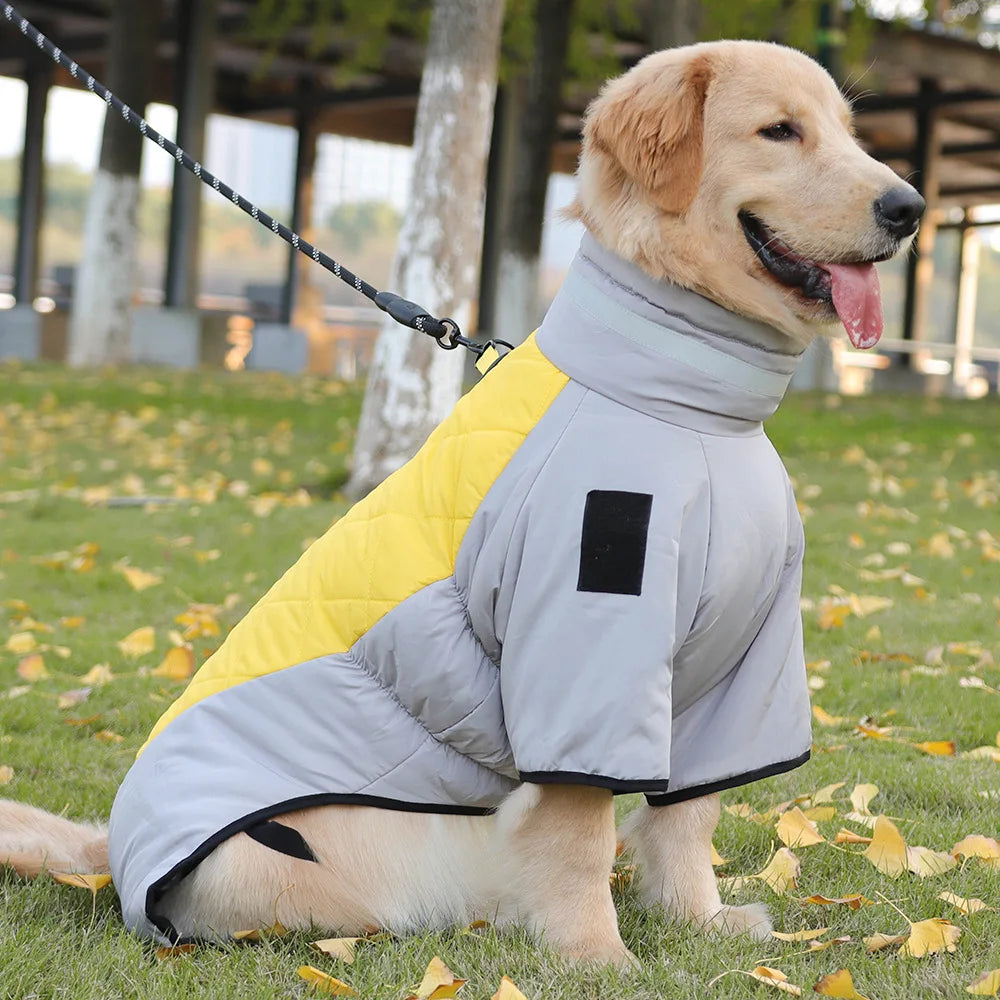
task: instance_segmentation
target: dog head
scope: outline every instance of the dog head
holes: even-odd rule
[[[586,112],[577,199],[571,209],[601,243],[656,277],[690,288],[733,311],[768,323],[802,344],[840,319],[855,347],[872,347],[882,331],[882,311],[874,262],[894,256],[914,235],[925,204],[920,195],[889,168],[865,154],[853,137],[850,109],[830,75],[803,53],[770,43],[724,40],[654,53],[605,87]]]

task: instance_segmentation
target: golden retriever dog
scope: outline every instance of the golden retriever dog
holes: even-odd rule
[[[853,137],[850,108],[827,72],[798,51],[767,43],[722,41],[655,53],[605,87],[586,113],[577,198],[571,209],[603,252],[642,272],[650,288],[675,289],[733,321],[732,364],[742,368],[748,351],[791,358],[840,321],[855,347],[872,347],[882,329],[874,265],[908,245],[925,205],[917,192],[861,149]],[[630,787],[580,773],[525,778],[514,772],[499,808],[475,815],[379,807],[362,802],[308,806],[269,816],[298,846],[287,850],[241,831],[228,835],[169,887],[157,904],[165,922],[181,936],[218,937],[274,923],[354,935],[373,925],[401,933],[465,923],[479,917],[525,926],[549,947],[572,961],[625,964],[634,961],[620,934],[608,879],[617,847],[612,795]],[[710,861],[711,840],[719,815],[719,784],[708,780],[663,805],[642,804],[628,816],[622,835],[636,858],[642,903],[702,928],[766,938],[771,926],[764,906],[724,906]],[[0,860],[28,877],[44,871],[109,871],[105,827],[71,822],[26,805],[3,801],[0,805]],[[796,585],[787,594],[795,616],[783,626],[797,692],[805,691]],[[637,695],[624,702],[650,739],[672,727]],[[788,767],[808,756],[809,701],[796,694],[794,720],[806,748]],[[518,705],[504,696],[503,715],[512,734],[519,725]],[[633,732],[604,733],[608,746],[633,739]],[[547,629],[546,607],[539,607],[534,629]],[[635,593],[626,580],[613,595]],[[676,740],[693,738],[679,727]]]

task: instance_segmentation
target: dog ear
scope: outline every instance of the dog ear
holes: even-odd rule
[[[712,75],[710,60],[706,54],[678,59],[674,53],[657,53],[623,76],[609,83],[588,110],[583,132],[585,144],[610,157],[656,206],[669,213],[682,213],[689,207],[696,194],[702,170],[703,119],[705,98]]]

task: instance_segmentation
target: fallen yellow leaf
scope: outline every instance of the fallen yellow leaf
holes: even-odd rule
[[[140,592],[162,582],[162,578],[156,574],[138,568],[127,565],[115,566],[134,589]]]
[[[844,843],[863,844],[870,844],[872,838],[858,834],[845,828],[841,828],[835,837],[834,842],[838,844]]]
[[[503,976],[497,991],[490,1000],[528,1000],[525,996],[512,981],[507,976]]]
[[[155,629],[151,626],[144,626],[135,630],[117,643],[118,647],[126,657],[132,658],[147,654],[155,649]]]
[[[27,631],[17,633],[13,633],[6,642],[6,649],[11,652],[18,655],[30,652],[37,647],[37,641],[34,633]]]
[[[819,928],[807,929],[791,933],[786,933],[774,931],[771,932],[772,936],[780,940],[790,942],[797,942],[813,940],[822,936],[829,932],[829,928],[825,927]]]
[[[715,847],[714,843],[710,844],[711,860],[711,864],[714,866],[722,866],[728,863],[726,859],[722,858]]]
[[[870,905],[874,902],[860,894],[848,894],[842,897],[831,898],[819,894],[815,894],[799,901],[806,904],[831,905],[844,905],[853,910],[857,910],[864,905]]]
[[[355,947],[358,941],[363,939],[356,937],[345,937],[319,940],[311,943],[313,949],[330,956],[341,960],[348,964],[352,964],[355,959]]]
[[[870,815],[869,806],[871,800],[879,794],[878,786],[871,784],[858,784],[851,793],[850,798],[854,811],[862,815]]]
[[[834,716],[827,712],[819,706],[814,704],[812,707],[812,714],[819,725],[830,727],[840,725],[848,721],[845,717]]]
[[[941,874],[949,870],[957,865],[957,859],[952,855],[945,852],[936,852],[924,847],[906,847],[907,866],[910,871],[922,878]]]
[[[820,600],[817,606],[817,622],[821,630],[829,630],[835,628],[841,628],[851,613],[851,609],[849,605],[827,596]]]
[[[800,862],[789,848],[784,847],[777,850],[767,866],[760,872],[751,876],[762,881],[778,895],[785,893],[790,888],[795,888],[796,880],[800,873]]]
[[[232,936],[236,940],[240,940],[258,942],[268,937],[284,937],[288,932],[286,927],[279,921],[275,920],[275,923],[268,927],[235,931]]]
[[[956,751],[956,746],[954,741],[931,741],[911,744],[916,748],[931,755],[954,756]]]
[[[32,653],[21,660],[16,668],[19,676],[31,683],[50,677],[49,676],[40,653]]]
[[[789,982],[787,975],[777,969],[761,965],[756,967],[752,972],[747,974],[759,981],[775,987],[780,990],[796,996],[802,996],[802,988]]]
[[[124,738],[120,735],[108,729],[102,729],[94,734],[94,739],[99,742],[110,743],[122,743]]]
[[[196,945],[192,943],[188,943],[174,946],[164,946],[157,948],[155,953],[157,960],[162,961],[168,959],[177,957],[188,954],[196,950]]]
[[[65,692],[57,697],[57,707],[61,710],[67,709],[75,706],[87,700],[91,692],[91,688],[86,687]]]
[[[152,675],[163,677],[173,680],[180,681],[185,680],[193,674],[195,666],[193,650],[187,646],[175,646],[168,651],[160,665],[151,671]]]
[[[982,973],[973,983],[966,987],[966,992],[976,995],[991,996],[996,997],[1000,992],[1000,968]]]
[[[820,834],[814,822],[807,818],[799,807],[795,807],[782,814],[776,825],[776,832],[779,840],[788,847],[795,848],[802,848],[826,842],[825,838]]]
[[[961,935],[961,929],[944,919],[938,917],[910,924],[910,933],[905,943],[900,947],[899,954],[909,957],[918,957],[943,951],[954,952],[957,948],[957,942]]]
[[[73,629],[78,628],[84,624],[85,620],[84,616],[75,615],[71,616],[67,616],[59,618],[59,623],[62,627]]]
[[[421,983],[405,1000],[444,1000],[455,997],[460,989],[465,985],[466,980],[460,979],[452,972],[438,956],[434,956],[428,965]]]
[[[875,823],[873,839],[864,853],[870,862],[881,872],[891,878],[895,878],[907,870],[908,864],[906,843],[894,823],[883,816],[879,816]]]
[[[316,993],[328,995],[358,995],[352,987],[312,966],[304,965],[298,968],[297,972],[300,977],[310,984]]]
[[[878,933],[862,939],[866,950],[870,953],[903,944],[907,940],[908,934],[902,934],[894,935],[882,933]]]
[[[819,994],[849,1000],[868,1000],[868,998],[858,993],[855,989],[851,973],[845,968],[823,977],[814,985],[813,991]]]
[[[980,835],[971,835],[964,838],[952,848],[952,854],[956,856],[973,857],[980,858],[989,865],[1000,865],[1000,843],[996,839]]]
[[[835,817],[837,813],[836,807],[831,805],[823,805],[821,806],[813,806],[803,810],[803,814],[807,819],[817,822],[825,822]]]
[[[944,891],[939,894],[938,898],[949,903],[957,908],[963,913],[967,915],[983,910],[993,910],[988,905],[978,898],[964,898],[948,891]]]
[[[12,767],[8,765],[2,765],[0,768],[0,785],[7,785],[12,781],[15,773]]]
[[[112,883],[111,874],[58,873],[52,873],[53,880],[59,883],[90,890],[94,895],[101,889]]]
[[[81,682],[85,684],[99,686],[110,682],[115,678],[112,673],[108,664],[104,663],[95,665],[85,674],[80,677]]]

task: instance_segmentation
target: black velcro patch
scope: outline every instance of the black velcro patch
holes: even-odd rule
[[[278,852],[307,861],[317,862],[317,859],[300,833],[292,828],[271,820],[266,820],[246,829],[245,833],[260,844]]]
[[[641,595],[648,531],[653,495],[629,492],[593,490],[587,496],[583,521],[578,591],[631,595]]]

